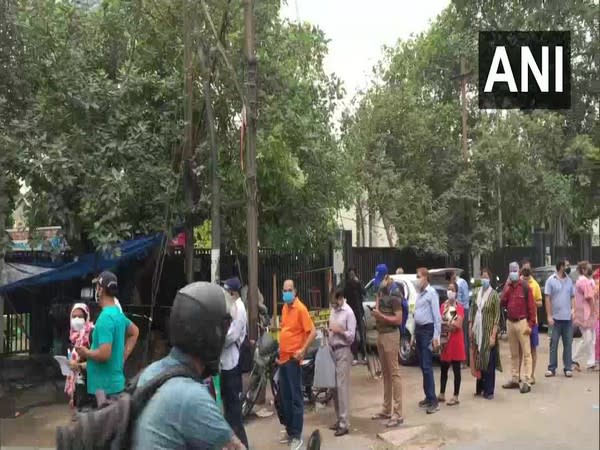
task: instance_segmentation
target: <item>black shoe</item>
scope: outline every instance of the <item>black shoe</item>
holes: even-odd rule
[[[429,405],[431,406],[427,407],[426,412],[428,414],[433,414],[439,411],[439,405],[437,404],[433,405]]]
[[[337,437],[345,435],[349,433],[349,432],[348,428],[338,428],[333,435]]]
[[[425,399],[418,403],[418,406],[421,408],[429,408],[427,407],[431,406],[431,402],[429,400]]]
[[[511,381],[502,385],[502,388],[507,389],[518,389],[519,387],[519,383],[515,381]]]
[[[339,425],[340,424],[336,423],[335,424],[329,427],[329,429],[333,431],[337,431],[339,429]]]
[[[520,388],[520,393],[525,394],[525,393],[529,393],[531,390],[531,388],[529,384],[525,383],[523,383]]]

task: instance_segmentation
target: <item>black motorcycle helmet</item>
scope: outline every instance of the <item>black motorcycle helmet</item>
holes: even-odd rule
[[[232,301],[228,293],[218,285],[206,282],[196,282],[188,285],[178,291],[174,301],[169,320],[169,334],[171,345],[178,348],[186,354],[197,357],[204,363],[205,370],[202,376],[206,378],[219,372],[220,357],[231,321],[230,309]]]

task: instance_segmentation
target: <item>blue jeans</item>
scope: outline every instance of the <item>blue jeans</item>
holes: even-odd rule
[[[416,325],[415,330],[415,336],[419,365],[422,371],[423,381],[423,388],[426,399],[431,405],[437,405],[438,401],[436,396],[435,385],[433,370],[433,355],[432,344],[434,329],[433,324],[428,324],[426,325]]]
[[[554,326],[552,330],[550,348],[550,353],[548,370],[554,373],[558,366],[558,343],[560,338],[562,338],[563,348],[563,363],[564,371],[572,371],[572,352],[573,330],[572,320],[558,320],[554,319]]]
[[[279,390],[281,402],[282,413],[288,437],[292,439],[301,439],[303,427],[304,402],[303,393],[302,369],[296,360],[291,360],[280,366],[279,371]]]

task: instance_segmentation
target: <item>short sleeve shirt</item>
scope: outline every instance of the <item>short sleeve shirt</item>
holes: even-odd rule
[[[395,282],[390,287],[389,292],[381,295],[379,302],[379,311],[386,316],[394,316],[398,310],[402,310],[402,294],[399,286]],[[379,333],[388,333],[398,330],[398,326],[380,322],[376,322],[376,328]]]
[[[293,303],[284,305],[282,311],[281,329],[279,338],[280,354],[279,360],[282,364],[288,361],[297,351],[301,349],[306,341],[308,333],[314,329],[314,325],[307,309],[305,305],[301,302],[299,298],[296,298]]]
[[[110,395],[119,393],[123,391],[125,387],[125,378],[123,370],[124,366],[124,359],[126,332],[131,322],[121,311],[116,305],[104,307],[97,320],[95,326],[92,336],[92,341],[91,350],[96,350],[104,344],[111,344],[112,349],[110,358],[106,361],[102,362],[97,362],[90,359],[87,363],[87,383],[88,393],[93,395],[99,390],[103,390],[106,395]]]
[[[183,449],[206,450],[221,449],[232,439],[233,433],[217,406],[206,385],[192,379],[179,377],[171,379],[158,389],[144,409],[135,426],[132,450],[158,449],[169,450]],[[154,363],[144,370],[139,381],[140,387],[168,368],[187,363],[189,358],[174,347],[168,356]]]
[[[575,295],[573,280],[568,276],[562,279],[556,274],[552,274],[546,282],[544,291],[545,295],[550,296],[552,307],[552,315],[554,320],[571,320],[571,309],[572,305],[571,298]]]

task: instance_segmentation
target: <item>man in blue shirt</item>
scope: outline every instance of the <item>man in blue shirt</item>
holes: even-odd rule
[[[168,450],[184,449],[205,450],[221,449],[242,450],[246,448],[234,434],[218,408],[206,385],[192,378],[170,378],[156,392],[143,410],[133,429],[133,450],[157,449]],[[180,289],[175,299],[169,320],[169,336],[173,347],[168,356],[154,363],[144,370],[137,385],[142,386],[172,367],[187,367],[200,378],[205,379],[218,373],[221,353],[229,327],[231,300],[228,294],[218,285],[198,281]]]
[[[551,338],[549,361],[548,369],[545,374],[546,377],[554,377],[558,364],[558,341],[562,338],[563,348],[563,358],[564,372],[566,377],[572,377],[572,353],[573,326],[572,322],[574,311],[575,292],[573,282],[569,275],[571,269],[568,261],[559,261],[556,266],[556,273],[549,277],[545,284],[544,291],[548,325],[553,328]]]
[[[139,333],[138,327],[125,316],[115,302],[115,297],[118,291],[118,281],[116,275],[108,271],[101,273],[95,281],[96,285],[96,298],[102,309],[92,334],[92,343],[91,348],[82,347],[75,349],[80,358],[87,360],[87,390],[90,395],[95,395],[98,403],[102,402],[105,396],[113,396],[122,392],[125,387],[124,364],[135,347]]]
[[[429,274],[427,268],[419,268],[417,271],[417,279],[419,294],[416,301],[414,314],[415,326],[415,337],[420,368],[422,370],[425,399],[419,402],[419,406],[426,409],[427,414],[432,414],[439,411],[439,407],[435,389],[435,385],[433,371],[433,351],[437,351],[440,345],[441,323],[441,318],[439,300],[438,294],[435,290],[429,283]]]

